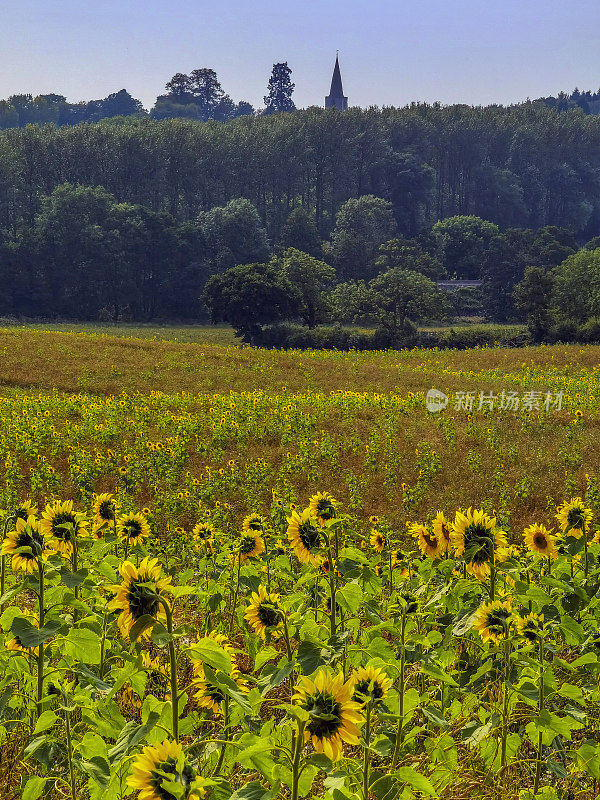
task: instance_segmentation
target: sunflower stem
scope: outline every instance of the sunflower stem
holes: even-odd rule
[[[173,633],[173,614],[171,606],[165,598],[157,595],[157,599],[163,607],[166,615],[167,631],[169,635],[169,641],[168,645],[170,665],[170,683],[171,695],[172,717],[172,731],[175,742],[179,743],[179,711],[177,677],[177,671],[176,654]]]
[[[298,722],[298,728],[294,750],[294,754],[292,764],[292,791],[291,800],[298,800],[298,786],[300,774],[300,762],[302,749],[304,738],[304,733],[305,723]]]
[[[544,706],[544,648],[542,639],[540,636],[539,643],[539,665],[540,669],[539,686],[539,713],[541,716]],[[542,732],[540,732],[538,738],[538,743],[536,765],[536,771],[534,783],[534,795],[537,793],[540,782],[542,762]]]
[[[39,718],[42,712],[42,702],[44,674],[44,643],[42,642],[38,645],[37,664],[37,718]],[[38,603],[39,609],[38,613],[39,623],[39,630],[43,628],[45,620],[44,595],[44,568],[41,553],[38,553],[38,576],[39,580],[38,587]]]
[[[5,556],[3,553],[0,558],[0,597],[3,597],[5,590],[5,581],[6,571]],[[2,543],[3,544],[7,534],[8,524],[17,518],[15,514],[9,514],[4,523],[4,527]],[[4,609],[0,606],[0,612]]]
[[[369,794],[369,776],[370,754],[371,715],[371,700],[366,704],[365,723],[364,748],[363,779],[363,800],[368,800]]]
[[[73,572],[76,573],[78,569],[78,559],[77,542],[76,531],[74,531],[73,536],[73,541],[72,564]],[[78,619],[78,609],[75,607],[73,610],[73,622],[76,626]],[[79,587],[76,585],[73,590],[75,600],[77,600],[79,595]]]
[[[393,770],[396,767],[403,737],[404,696],[405,680],[405,641],[406,619],[406,612],[403,608],[402,614],[401,629],[401,650],[400,667],[399,690],[399,717],[393,756],[391,766]]]
[[[330,583],[330,634],[332,638],[335,634],[336,630],[336,581],[335,570],[333,565],[333,561],[331,553],[331,548],[328,552]]]
[[[223,733],[224,739],[217,764],[214,772],[212,776],[214,778],[219,775],[224,759],[226,747],[229,740],[229,696],[225,695],[223,703],[224,705],[224,718]]]
[[[70,778],[71,800],[77,800],[76,786],[75,781],[75,774],[72,756],[73,752],[71,730],[70,711],[65,707],[66,736],[67,742],[67,750]],[[65,699],[68,704],[68,698]]]
[[[237,572],[236,585],[232,604],[231,615],[229,629],[229,635],[231,636],[233,628],[233,624],[235,616],[238,596],[239,592],[239,586],[241,567],[241,553],[237,552],[237,563],[238,561]]]

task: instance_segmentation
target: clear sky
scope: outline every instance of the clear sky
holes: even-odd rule
[[[273,62],[286,60],[292,69],[297,107],[322,103],[328,91],[336,49],[339,49],[344,89],[351,105],[401,105],[414,100],[484,104],[513,102],[575,88],[596,90],[600,85],[600,0],[360,0],[211,0],[0,0],[0,98],[16,93],[62,93],[70,100],[97,99],[125,87],[149,108],[172,74],[202,67],[214,68],[225,90],[236,100],[244,99],[260,106]]]

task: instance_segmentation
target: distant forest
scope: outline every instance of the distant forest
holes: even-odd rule
[[[208,277],[238,264],[267,260],[284,247],[293,247],[332,263],[339,280],[370,278],[377,273],[377,249],[388,240],[420,238],[421,246],[441,259],[448,275],[457,274],[461,258],[427,239],[436,221],[457,216],[475,216],[496,225],[501,232],[558,227],[566,233],[553,232],[553,239],[562,241],[567,232],[577,246],[600,234],[600,117],[575,111],[561,113],[540,102],[517,106],[480,108],[416,104],[401,109],[326,111],[318,108],[258,116],[244,115],[225,122],[123,116],[93,124],[28,126],[0,131],[0,313],[96,318],[101,312],[114,318],[195,317],[205,312],[199,298]],[[498,255],[500,275],[512,270],[505,294],[520,280],[531,258],[515,259],[508,245]],[[373,202],[348,207],[348,201],[371,195],[389,206],[392,221]],[[477,263],[461,276],[478,277]]]

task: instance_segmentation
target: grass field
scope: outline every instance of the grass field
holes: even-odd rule
[[[48,531],[48,555],[6,544],[2,627],[6,649],[0,656],[0,782],[7,797],[63,797],[115,800],[124,796],[131,760],[143,744],[157,744],[166,733],[186,746],[186,758],[200,777],[196,792],[216,800],[324,797],[328,800],[440,798],[533,798],[533,785],[555,787],[538,800],[596,799],[600,772],[599,616],[600,546],[591,542],[596,526],[586,520],[582,539],[565,523],[557,561],[523,545],[523,528],[537,522],[557,531],[556,506],[580,496],[598,518],[600,510],[600,346],[567,346],[509,349],[356,352],[258,350],[235,343],[228,329],[30,326],[0,328],[0,507],[7,513],[26,498],[47,512],[41,524],[30,517],[28,531]],[[314,735],[303,748],[308,696],[317,692],[347,706],[362,735],[348,722],[344,748]],[[461,510],[482,509],[484,547],[494,552],[479,570],[474,553],[460,548]],[[479,393],[520,397],[535,391],[533,409],[479,408]],[[330,492],[337,501],[323,518],[294,518],[317,492]],[[193,792],[167,781],[185,763],[175,755],[157,799],[192,800]],[[385,704],[346,695],[362,674],[383,689]],[[431,526],[438,511],[455,523],[451,551]],[[167,615],[147,597],[172,596],[158,578],[159,567],[178,588]],[[437,414],[426,410],[425,393],[433,387],[449,395],[449,406]],[[93,501],[100,492],[113,494],[117,515],[101,520]],[[504,622],[475,617],[488,601],[500,604]],[[137,580],[142,617],[124,613]],[[456,391],[473,392],[473,409],[455,408]],[[544,408],[545,397],[563,392],[561,409]],[[535,630],[529,640],[518,631],[528,612]],[[52,503],[72,499],[82,518]],[[240,534],[243,519],[254,512],[258,523]],[[76,749],[63,754],[67,725]],[[330,667],[354,684],[336,686]],[[186,699],[173,713],[173,686]],[[145,555],[160,559],[144,573]],[[144,509],[140,524],[125,516]],[[18,570],[33,562],[29,579]],[[321,684],[306,682],[317,670]]]

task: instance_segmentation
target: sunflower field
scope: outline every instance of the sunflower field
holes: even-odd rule
[[[502,354],[502,365],[488,363],[497,353],[317,354],[297,357],[353,374],[354,389],[317,390],[308,363],[304,368],[305,386],[265,386],[289,356],[239,348],[247,369],[265,370],[263,389],[186,391],[57,392],[44,388],[5,388],[0,397],[1,532],[0,615],[0,798],[90,800],[207,800],[479,798],[534,800],[592,800],[600,796],[600,470],[597,438],[598,372],[584,362],[596,353],[560,347]],[[437,369],[439,389],[521,387],[565,391],[565,407],[555,413],[539,408],[496,416],[488,410],[427,412],[423,397]],[[213,345],[212,381],[228,369]],[[154,373],[157,385],[172,379],[164,363]],[[377,369],[384,385],[395,369],[394,386],[378,389]]]

